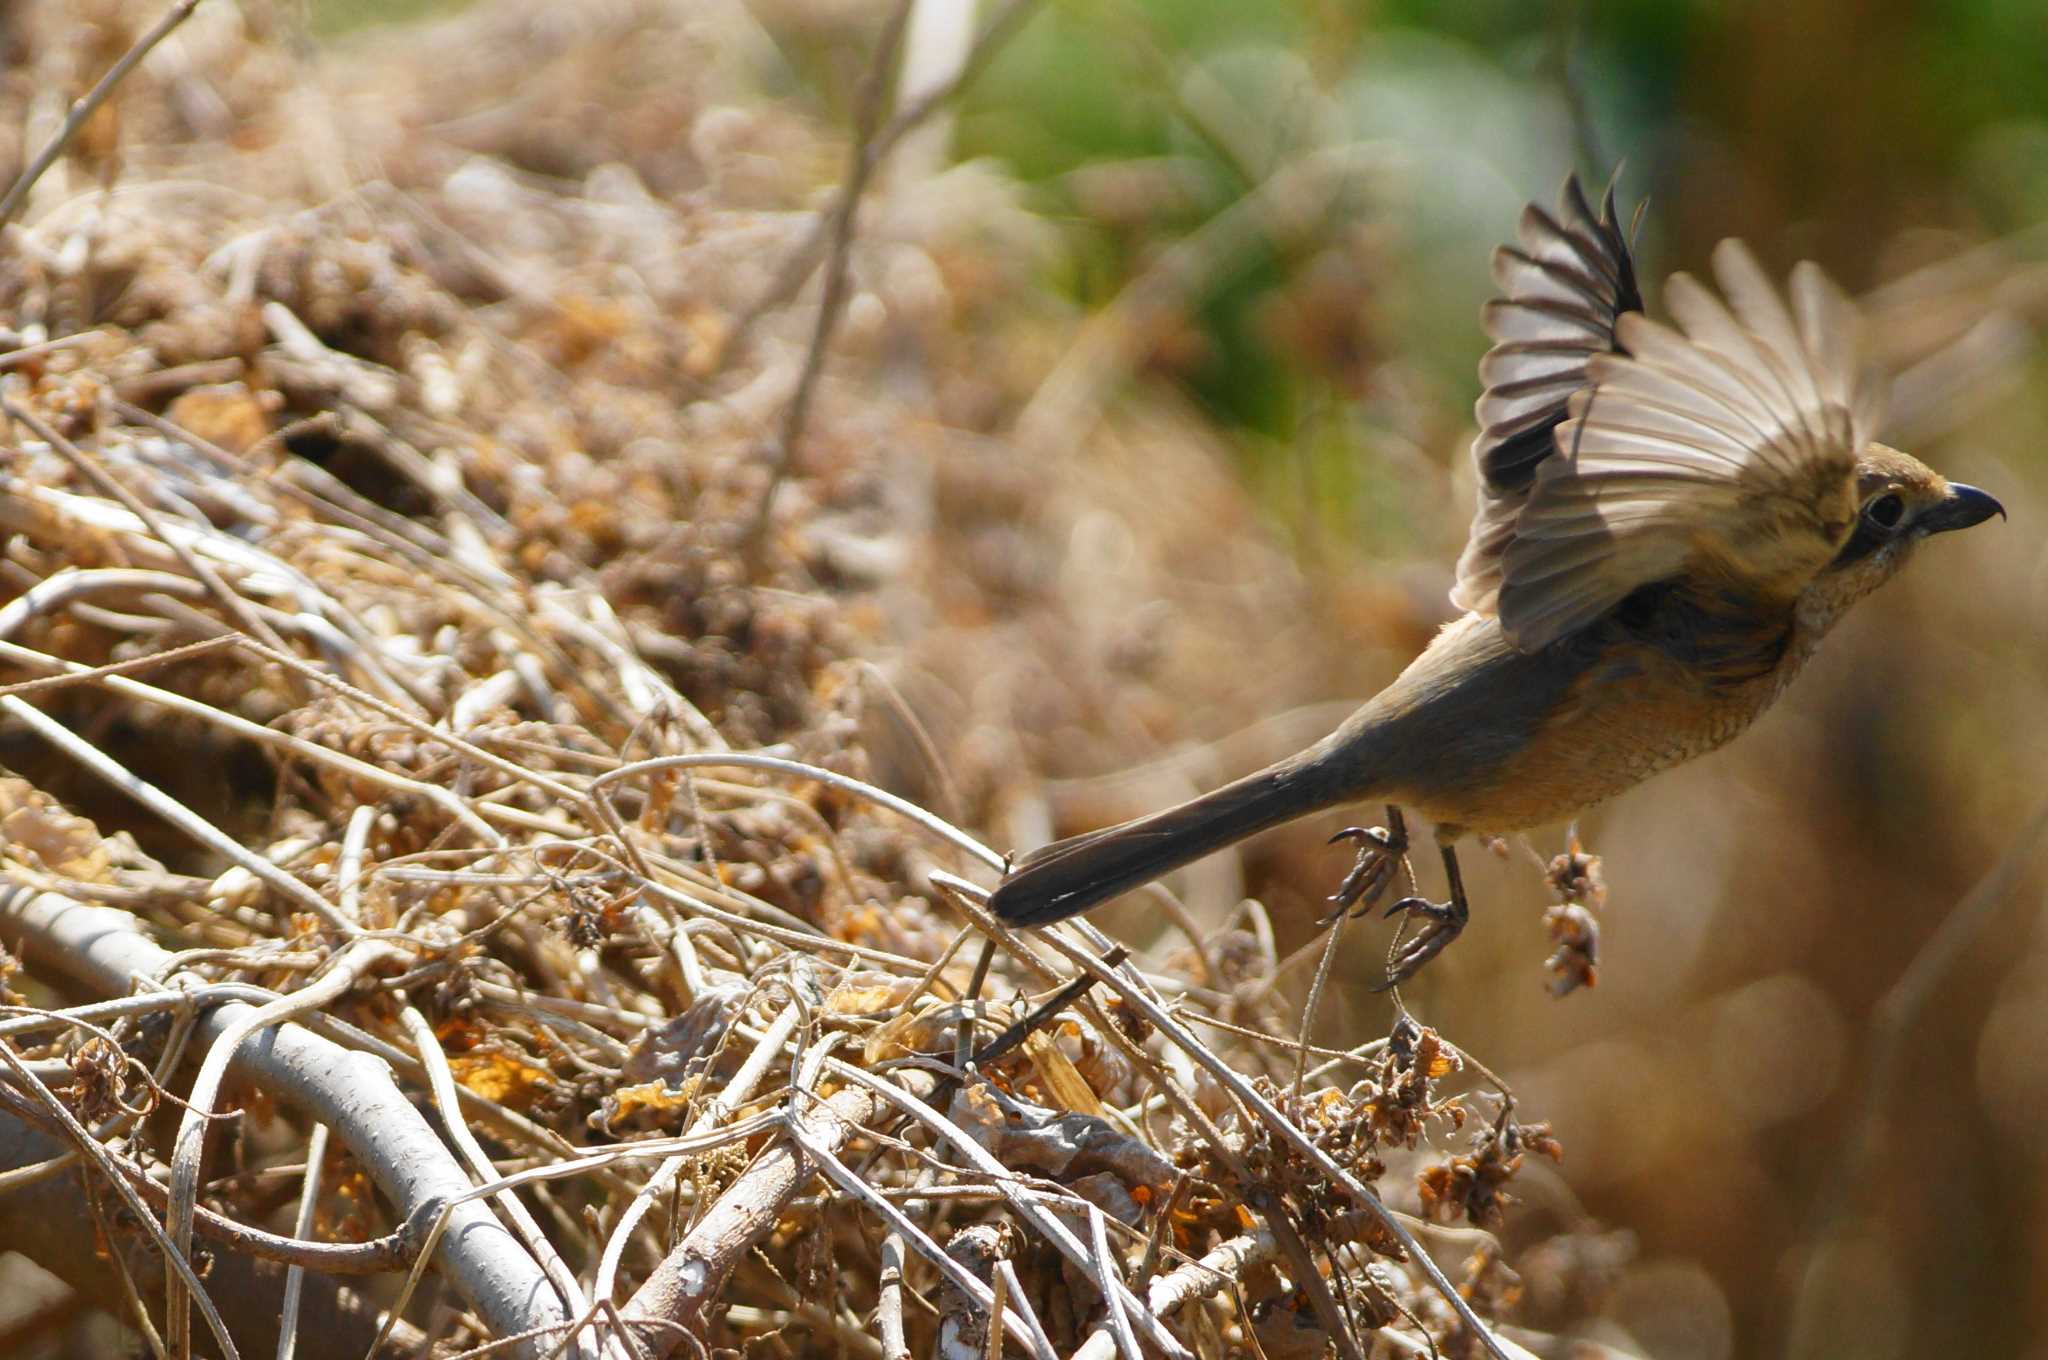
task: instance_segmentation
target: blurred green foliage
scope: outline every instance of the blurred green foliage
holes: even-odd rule
[[[1549,198],[1568,168],[1599,187],[1619,165],[1622,213],[1648,200],[1638,247],[1651,288],[1672,267],[1697,267],[1720,235],[1748,235],[1780,263],[1811,254],[1854,288],[1884,272],[1878,252],[1909,229],[1928,226],[1982,238],[2048,218],[2048,11],[2035,0],[1967,0],[1882,6],[1835,0],[1769,6],[1650,0],[1548,5],[1506,0],[1441,5],[1425,0],[1285,0],[1255,5],[1222,0],[1054,0],[1010,42],[965,98],[955,140],[961,156],[994,156],[1038,190],[1044,211],[1069,223],[1074,265],[1063,285],[1083,307],[1102,307],[1156,263],[1163,248],[1255,193],[1262,180],[1321,145],[1384,145],[1399,173],[1377,177],[1347,209],[1388,229],[1360,247],[1359,270],[1375,279],[1371,313],[1380,333],[1350,337],[1342,373],[1274,319],[1328,284],[1322,241],[1274,239],[1239,251],[1185,296],[1185,332],[1163,338],[1153,372],[1176,382],[1239,436],[1250,476],[1264,487],[1316,485],[1301,504],[1333,525],[1372,538],[1375,525],[1399,524],[1369,504],[1380,434],[1443,446],[1413,412],[1464,408],[1477,393],[1478,309],[1492,289],[1480,262],[1511,231],[1521,201]],[[1115,168],[1171,164],[1179,194],[1102,193]],[[1375,359],[1393,353],[1422,393],[1392,391]]]

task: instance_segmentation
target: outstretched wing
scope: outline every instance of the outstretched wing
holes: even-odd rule
[[[1593,621],[1641,586],[1685,572],[1714,572],[1751,593],[1789,598],[1831,560],[1854,525],[1855,464],[1877,421],[1880,388],[1861,358],[1855,309],[1814,264],[1802,263],[1790,276],[1790,308],[1740,242],[1723,241],[1712,258],[1725,303],[1683,273],[1668,281],[1666,301],[1683,334],[1634,312],[1616,323],[1617,350],[1586,361],[1587,386],[1569,397],[1567,418],[1554,431],[1556,455],[1539,461],[1501,553],[1496,608],[1505,632],[1518,647],[1530,651]]]
[[[1493,272],[1500,295],[1483,310],[1483,325],[1495,344],[1479,365],[1484,390],[1475,409],[1481,432],[1472,449],[1480,480],[1480,502],[1452,598],[1460,607],[1492,613],[1501,581],[1501,559],[1541,463],[1553,453],[1555,428],[1567,418],[1569,399],[1587,385],[1589,362],[1616,349],[1616,323],[1623,314],[1642,311],[1642,303],[1628,242],[1617,220],[1611,185],[1596,214],[1574,174],[1564,182],[1555,217],[1533,203],[1524,209],[1518,228],[1519,247],[1503,246],[1494,253]]]

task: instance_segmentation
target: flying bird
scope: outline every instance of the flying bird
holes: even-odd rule
[[[1711,255],[1717,291],[1681,272],[1663,288],[1670,325],[1648,318],[1610,187],[1597,212],[1574,176],[1565,181],[1555,214],[1531,203],[1492,266],[1499,294],[1481,314],[1493,346],[1483,359],[1474,446],[1480,499],[1451,598],[1462,611],[1392,683],[1313,747],[1201,796],[1131,822],[1057,842],[1020,859],[989,902],[1003,921],[1037,926],[1073,916],[1259,831],[1339,804],[1386,803],[1389,827],[1345,832],[1362,847],[1337,909],[1376,906],[1407,847],[1403,807],[1431,821],[1448,877],[1448,901],[1406,897],[1389,908],[1423,924],[1391,961],[1387,986],[1410,976],[1458,935],[1470,915],[1454,846],[1465,834],[1499,835],[1559,821],[1738,736],[1784,691],[1843,613],[1902,569],[1924,539],[2005,513],[1986,491],[1949,481],[1908,454],[1874,441],[1883,387],[1864,354],[1854,305],[1812,262],[1796,265],[1781,293],[1741,241],[1724,240]]]

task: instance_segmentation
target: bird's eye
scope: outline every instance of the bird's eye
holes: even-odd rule
[[[1898,494],[1888,493],[1874,499],[1866,505],[1864,512],[1867,519],[1879,528],[1890,529],[1897,527],[1904,514],[1904,502]]]

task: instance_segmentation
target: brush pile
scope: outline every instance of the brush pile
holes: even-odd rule
[[[1003,862],[959,827],[1029,822],[1018,739],[930,698],[936,674],[1064,723],[1120,704],[1117,674],[1047,678],[1030,622],[1062,613],[1063,515],[1085,448],[1029,462],[1007,433],[1077,328],[1041,291],[1050,233],[985,166],[877,181],[850,225],[843,313],[816,347],[845,137],[802,106],[769,98],[773,49],[737,6],[622,0],[567,6],[514,0],[313,62],[263,5],[205,4],[94,116],[0,240],[0,461],[0,1234],[72,1291],[12,1326],[2,1352],[103,1309],[160,1352],[275,1353],[284,1332],[303,1356],[451,1353],[502,1341],[521,1354],[1152,1355],[1516,1355],[1575,1325],[1625,1249],[1597,1236],[1555,1237],[1511,1271],[1494,1234],[1516,1169],[1558,1148],[1444,1038],[1412,1022],[1348,1052],[1292,1043],[1301,1006],[1259,908],[1137,961],[1086,924],[1012,936],[976,905]],[[1,14],[0,168],[25,163],[87,86],[161,13],[153,4],[27,0]],[[1140,412],[1084,442],[1174,447],[1181,417]],[[1189,473],[1178,524],[1216,529],[1223,479]],[[927,656],[925,693],[878,658]]]

